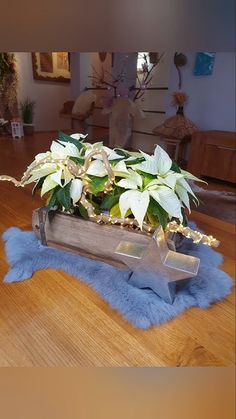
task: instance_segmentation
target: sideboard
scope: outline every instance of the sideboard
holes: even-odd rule
[[[236,132],[216,131],[198,131],[192,135],[189,151],[187,170],[200,178],[205,176],[226,181],[236,183]]]

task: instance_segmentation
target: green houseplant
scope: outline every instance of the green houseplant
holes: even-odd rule
[[[187,227],[186,212],[190,212],[190,202],[197,204],[198,200],[191,188],[189,181],[200,180],[188,172],[181,169],[160,146],[156,146],[153,156],[143,152],[133,152],[119,148],[113,149],[104,146],[102,142],[90,143],[85,141],[86,136],[82,134],[75,134],[69,135],[59,132],[57,140],[52,142],[50,150],[37,155],[24,174],[20,181],[6,175],[0,176],[0,180],[13,182],[15,186],[22,187],[27,184],[34,183],[33,192],[40,190],[42,197],[47,196],[46,202],[47,210],[54,210],[81,217],[100,224],[115,224],[121,227],[138,229],[147,234],[154,233],[157,227],[161,226],[164,231],[179,232],[183,235],[193,239],[195,243],[203,243],[209,245],[217,245],[217,241],[211,236],[206,236]]]
[[[24,101],[20,103],[20,108],[23,122],[24,134],[27,135],[32,135],[34,132],[34,126],[33,122],[35,109],[35,102],[31,100],[27,97]]]

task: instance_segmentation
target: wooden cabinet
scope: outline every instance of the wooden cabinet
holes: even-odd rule
[[[206,176],[230,182],[236,182],[236,134],[232,132],[216,131],[204,131],[193,134],[190,145],[189,156],[187,170],[189,171],[198,177]]]

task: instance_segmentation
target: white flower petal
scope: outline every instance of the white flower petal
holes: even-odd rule
[[[129,174],[129,172],[124,161],[122,161],[124,160],[120,161],[114,166],[113,171],[116,172],[120,172],[124,173]]]
[[[46,163],[40,168],[36,169],[32,171],[32,174],[30,178],[27,182],[24,182],[27,184],[37,180],[54,172],[57,170],[57,165],[53,163]]]
[[[75,179],[73,180],[72,180],[70,188],[70,195],[72,199],[74,205],[80,200],[82,192],[83,186],[83,182],[79,179]]]
[[[154,156],[149,156],[149,158],[143,162],[135,165],[133,166],[134,168],[150,174],[155,175],[158,173],[158,169],[156,160]]]
[[[188,209],[190,213],[191,212],[189,198],[187,190],[180,185],[178,183],[176,186],[176,192],[181,200],[185,205]]]
[[[183,178],[178,180],[178,184],[188,191],[197,201],[198,203],[198,199],[192,190],[190,186],[187,181]]]
[[[60,185],[62,188],[62,181],[61,183],[62,173],[62,168],[61,168],[51,175],[51,179],[56,182],[56,184]]]
[[[52,154],[52,158],[57,159],[63,159],[67,157],[67,154],[64,146],[55,141],[53,141],[50,149]]]
[[[35,159],[38,163],[41,159],[42,160],[45,158],[50,156],[52,154],[48,151],[44,153],[40,153],[35,156]]]
[[[125,179],[121,179],[118,183],[117,181],[117,186],[119,186],[126,189],[136,189],[138,188],[137,183],[133,180],[129,178]]]
[[[131,169],[128,170],[130,174],[129,177],[129,179],[133,181],[141,188],[142,188],[143,181],[141,175]]]
[[[83,143],[86,148],[85,153],[85,157],[87,157],[92,151],[96,151],[97,150],[98,152],[102,150],[103,146],[103,143],[101,142],[97,142],[93,144],[87,143]],[[93,156],[94,159],[98,159],[102,160],[102,157],[100,153]]]
[[[130,198],[132,195],[132,191],[129,190],[120,195],[119,202],[119,206],[121,214],[121,217],[124,218],[128,210],[129,208],[130,210]]]
[[[180,221],[184,220],[183,219],[181,211],[181,204],[178,198],[174,192],[169,188],[164,186],[160,186],[157,190],[153,190],[149,192],[153,199],[157,201],[161,206],[170,216],[175,217],[181,220]]]
[[[207,184],[207,182],[203,180],[198,178],[190,173],[184,170],[181,170],[181,172],[184,176],[186,178],[190,180],[192,180],[200,182]]]
[[[83,139],[87,137],[88,135],[87,133],[86,135],[79,133],[74,133],[76,134],[71,134],[70,137],[77,140]]]
[[[68,157],[80,157],[80,152],[76,146],[76,145],[73,144],[68,142],[65,147],[66,151]]]
[[[164,149],[163,149],[158,145],[157,145],[154,152],[155,162],[156,160],[158,171],[158,173],[162,175],[168,172],[170,169],[172,165],[172,161],[171,159]]]
[[[118,154],[113,150],[105,146],[104,145],[103,150],[107,153],[108,157],[108,161],[109,160],[124,159],[122,158],[124,157]]]
[[[136,191],[132,190],[130,195],[129,200],[131,210],[135,218],[138,222],[140,228],[142,229],[142,226],[144,218],[146,214],[150,199],[148,191],[140,192],[141,191]]]
[[[63,170],[62,178],[64,179],[64,183],[63,186],[64,186],[69,183],[73,178],[74,180],[74,175],[71,174],[71,173],[67,168],[66,166]]]
[[[148,183],[148,184],[145,189],[147,190],[151,190],[156,189],[163,184],[161,182],[159,179],[158,177],[158,179],[154,179]]]
[[[149,195],[148,191],[140,192],[141,191],[130,190],[132,191],[127,191],[123,193],[120,197],[119,201],[119,205],[122,218],[124,217],[127,212],[130,208],[135,218],[138,222],[141,229],[142,229],[143,220],[146,214],[149,203]]]
[[[80,153],[77,147],[73,144],[68,142],[61,141],[55,142],[57,141],[53,141],[50,149],[52,154],[52,158],[57,159],[64,159],[70,156],[71,157],[79,157],[80,155]]]
[[[103,177],[107,175],[107,172],[103,163],[101,160],[93,160],[90,164],[88,169],[86,173],[90,175],[101,177]]]
[[[51,177],[51,175],[50,175],[46,177],[43,183],[41,190],[41,197],[46,193],[53,189],[57,186],[57,184]]]
[[[139,150],[139,155],[142,155],[140,156],[145,158],[145,160],[149,160],[149,159],[151,156],[150,155],[146,153],[141,150]]]
[[[158,176],[158,180],[162,183],[168,186],[173,189],[175,188],[177,180],[184,177],[183,176],[183,175],[179,173],[172,172],[168,172],[166,176],[162,177]]]

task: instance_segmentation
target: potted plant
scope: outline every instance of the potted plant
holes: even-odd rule
[[[157,145],[152,156],[142,152],[132,152],[122,149],[113,149],[103,146],[102,142],[92,144],[85,141],[85,135],[79,134],[67,135],[59,132],[58,141],[53,141],[49,151],[37,155],[24,174],[20,181],[8,176],[0,176],[0,180],[13,182],[18,188],[34,182],[33,192],[40,190],[41,197],[46,197],[46,207],[33,211],[33,229],[44,245],[67,250],[81,254],[90,254],[96,258],[111,263],[128,265],[132,272],[132,284],[139,287],[139,267],[141,272],[145,271],[145,279],[149,278],[149,287],[168,302],[173,302],[173,295],[168,288],[164,291],[156,286],[159,269],[166,269],[171,282],[190,278],[197,274],[200,259],[175,252],[175,244],[173,238],[180,234],[191,239],[196,243],[203,243],[210,246],[216,246],[220,243],[214,238],[193,230],[187,225],[186,212],[190,210],[190,202],[197,203],[198,201],[189,184],[189,180],[200,180],[182,169]]]
[[[88,219],[99,224],[113,224],[138,230],[145,234],[153,233],[159,225],[166,231],[174,228],[172,224],[176,224],[176,231],[182,230],[181,233],[186,235],[182,228],[188,225],[186,214],[190,209],[190,203],[198,204],[198,200],[190,186],[189,181],[202,181],[189,173],[181,169],[160,146],[156,146],[153,156],[142,152],[133,152],[122,149],[113,149],[103,146],[102,142],[92,144],[85,141],[85,134],[74,134],[70,136],[59,131],[58,140],[52,142],[50,150],[44,153],[40,153],[30,165],[20,181],[8,176],[0,176],[0,180],[12,181],[16,186],[23,186],[30,183],[35,183],[33,191],[39,190],[42,197],[47,197],[46,204],[48,210],[57,210]],[[193,234],[192,238],[199,242],[205,241],[205,237],[201,237]],[[189,231],[185,233],[189,236]]]
[[[34,116],[35,102],[30,100],[28,97],[22,102],[21,101],[20,107],[22,116],[24,133],[26,135],[32,135],[34,132],[34,126],[33,122]]]

